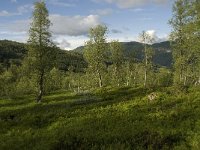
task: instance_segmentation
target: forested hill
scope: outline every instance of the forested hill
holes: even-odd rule
[[[124,46],[122,47],[126,50],[124,51],[136,50],[140,50],[140,52],[143,48],[142,43],[137,42],[133,41],[131,42],[119,42]],[[152,47],[159,51],[167,52],[172,50],[171,49],[170,42],[168,41],[163,41],[165,42],[156,43],[152,44]],[[75,51],[79,53],[83,53],[84,47],[85,46],[82,46],[78,47],[72,51]]]
[[[171,67],[172,65],[172,56],[170,44],[169,40],[164,42],[156,43],[152,45],[153,48],[155,52],[155,54],[153,58],[153,62],[158,65],[162,66]],[[125,56],[129,57],[134,55],[134,56],[140,60],[142,60],[142,59],[144,55],[143,51],[143,47],[142,43],[136,42],[121,42],[121,43],[123,46],[125,54]],[[81,46],[77,48],[72,51],[74,51],[83,54],[84,48],[84,46]]]
[[[19,65],[21,64],[23,59],[26,55],[27,53],[27,49],[26,44],[13,41],[4,40],[0,40],[0,71],[2,67],[3,68],[5,69],[10,67],[12,63],[13,64],[15,65]],[[74,68],[78,68],[75,66],[82,66],[82,68],[86,66],[86,63],[83,58],[83,55],[72,51],[68,51],[62,50],[58,48],[58,67],[60,70],[64,70],[66,71],[69,67],[70,66],[74,66]]]
[[[21,61],[26,54],[27,52],[25,44],[16,42],[15,41],[1,40],[0,41],[0,64],[4,66],[3,67],[7,68],[9,67],[11,63],[13,63],[17,65],[21,63]]]
[[[4,40],[0,40],[0,63],[4,68],[8,68],[11,64],[14,64],[19,65],[26,54],[27,53],[26,44],[13,41]],[[86,64],[83,58],[83,52],[84,46],[82,46],[70,51],[66,51],[58,49],[59,53],[59,68],[62,70],[66,70],[70,66],[75,66],[75,67],[80,64],[83,66],[87,65]],[[155,51],[155,56],[154,54],[153,62],[158,65],[163,66],[171,67],[172,60],[172,56],[170,47],[170,43],[171,42],[167,41],[165,42],[157,43],[152,45]],[[144,57],[143,51],[143,47],[141,43],[135,42],[123,42],[122,44],[124,48],[125,54],[128,57],[133,56],[133,55],[140,60]]]

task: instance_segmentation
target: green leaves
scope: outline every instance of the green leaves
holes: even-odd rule
[[[200,60],[199,48],[200,44],[198,44],[200,35],[199,34],[199,9],[200,5],[198,1],[178,0],[176,0],[174,4],[173,12],[173,16],[171,20],[170,21],[171,26],[173,27],[173,30],[171,34],[171,38],[174,42],[173,47],[174,67],[175,71],[174,73],[175,77],[175,82],[176,84],[189,85],[193,85],[200,75],[199,70],[199,63],[200,65],[199,58]]]
[[[44,80],[45,74],[49,72],[53,67],[55,65],[56,57],[56,48],[51,40],[51,34],[49,30],[51,24],[49,18],[48,10],[47,9],[44,1],[40,1],[42,2],[36,2],[34,6],[34,8],[31,26],[29,32],[28,49],[29,49],[25,64],[28,64],[28,67],[31,67],[31,71],[36,75],[36,80],[38,87],[38,101],[40,101],[44,91]]]
[[[97,77],[99,81],[99,87],[101,87],[103,86],[102,79],[102,73],[105,71],[107,58],[108,55],[107,50],[106,36],[107,28],[106,26],[99,25],[94,28],[91,28],[89,34],[90,39],[86,44],[84,52],[84,57],[86,60],[89,66],[93,71],[93,72]]]

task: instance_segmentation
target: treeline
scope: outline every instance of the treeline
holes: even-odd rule
[[[174,5],[173,14],[173,18],[169,21],[173,28],[173,31],[171,35],[173,52],[173,60],[174,62],[173,69],[156,65],[153,61],[155,54],[155,48],[152,44],[155,40],[144,31],[139,36],[141,43],[142,55],[140,60],[135,52],[125,53],[124,45],[118,41],[107,42],[106,35],[108,31],[107,27],[102,24],[90,29],[89,34],[89,39],[85,44],[83,52],[83,55],[75,53],[69,53],[69,55],[65,55],[66,52],[59,50],[51,40],[51,35],[49,28],[51,24],[48,15],[48,11],[44,2],[36,2],[33,14],[31,26],[29,32],[29,39],[26,46],[28,50],[20,66],[14,64],[1,71],[0,76],[0,95],[9,97],[22,95],[25,94],[35,94],[37,103],[41,101],[44,94],[57,90],[68,90],[80,93],[93,89],[107,87],[118,87],[127,86],[151,88],[156,88],[174,85],[181,89],[200,84],[200,68],[199,34],[199,13],[198,13],[200,5],[198,1],[177,0]]]

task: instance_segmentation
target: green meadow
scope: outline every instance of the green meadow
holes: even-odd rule
[[[150,149],[154,150],[167,149],[178,149],[176,150],[192,149],[196,150],[200,149],[200,91],[196,88],[191,88],[186,92],[176,92],[171,88],[165,88],[158,90],[153,90],[159,95],[156,99],[150,102],[146,96],[153,91],[141,88],[129,88],[105,88],[86,93],[75,94],[71,92],[61,91],[55,92],[45,96],[42,103],[34,103],[34,96],[26,96],[13,99],[0,99],[0,150],[34,150],[79,149],[83,150],[94,149],[114,149],[118,150],[129,149]]]

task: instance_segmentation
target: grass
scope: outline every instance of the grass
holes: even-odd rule
[[[42,104],[35,104],[33,96],[26,96],[10,100],[0,100],[0,149],[5,150],[24,150],[28,149],[39,150],[50,150],[81,149],[85,150],[92,149],[155,149],[178,149],[182,150],[187,149],[200,149],[200,92],[198,88],[191,90],[186,94],[181,94],[175,95],[171,89],[161,89],[157,92],[159,96],[154,102],[147,102],[147,96],[151,91],[140,88],[122,88],[116,89],[106,88],[106,89],[94,91],[90,93],[81,94],[77,94],[66,92],[56,92],[44,97]]]

